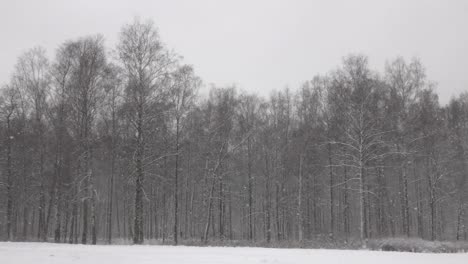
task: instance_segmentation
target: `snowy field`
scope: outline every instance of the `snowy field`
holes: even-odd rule
[[[378,264],[402,264],[406,263],[417,264],[441,263],[446,264],[459,263],[468,264],[468,254],[464,253],[448,254],[428,254],[387,252],[340,250],[290,249],[244,248],[201,247],[169,246],[152,246],[148,245],[138,246],[113,246],[101,245],[97,246],[38,243],[8,243],[0,242],[0,264],[37,264],[48,263],[67,264],[72,263],[101,264],[119,264],[124,263],[139,264],[154,263],[169,264],[183,264],[187,263],[202,264],[215,264],[232,263],[238,264],[271,263],[279,264],[286,263],[315,263]]]

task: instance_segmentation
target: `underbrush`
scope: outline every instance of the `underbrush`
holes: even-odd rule
[[[325,235],[317,236],[313,239],[305,240],[301,242],[292,240],[273,240],[269,242],[265,240],[255,240],[251,241],[247,240],[229,240],[211,239],[206,243],[200,239],[179,239],[179,245],[189,246],[224,247],[251,247],[274,248],[298,248],[321,249],[358,249],[362,247],[360,240],[356,240],[334,239]],[[173,245],[172,239],[168,238],[164,242],[160,239],[149,239],[145,240],[144,244],[151,245]],[[129,240],[116,239],[112,244],[132,244]]]
[[[468,252],[468,241],[462,241],[453,242],[447,241],[430,241],[417,238],[392,238],[370,239],[364,243],[358,239],[347,239],[333,238],[325,235],[319,236],[312,239],[302,241],[302,242],[290,240],[275,240],[268,242],[264,240],[248,241],[250,240],[221,240],[211,239],[206,243],[200,239],[180,239],[178,244],[184,246],[215,247],[251,247],[274,248],[293,248],[316,249],[329,249],[354,250],[365,249],[363,250],[386,251],[407,252],[424,253],[451,253]],[[144,245],[173,245],[172,238],[168,238],[164,241],[161,239],[146,239]],[[132,241],[128,239],[118,238],[113,238],[112,245],[133,245]],[[98,240],[98,244],[103,245],[108,243],[103,240]],[[33,242],[36,240],[28,240],[27,241]]]
[[[417,238],[388,238],[384,239],[378,239],[370,240],[366,243],[366,247],[371,250],[390,251],[407,252],[430,253],[449,253],[468,252],[468,242],[463,242],[433,241],[429,241]]]

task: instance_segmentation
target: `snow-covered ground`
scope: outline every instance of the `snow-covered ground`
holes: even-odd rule
[[[468,263],[468,254],[464,253],[450,254],[430,254],[408,253],[342,250],[287,249],[209,247],[161,246],[152,246],[148,245],[138,246],[77,245],[42,243],[7,243],[0,243],[0,264],[34,264],[51,263],[64,264],[75,263],[98,264],[118,264],[122,263],[139,264],[154,263],[167,264],[183,264],[187,263],[202,264],[215,264],[233,263],[238,264],[271,263],[279,264],[286,263],[293,263],[297,264],[306,263],[325,263],[330,264],[334,263],[357,264],[421,264],[440,263],[444,264],[463,263]]]

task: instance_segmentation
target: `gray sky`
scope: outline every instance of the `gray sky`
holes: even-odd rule
[[[425,0],[388,0],[337,1],[289,0],[278,1],[268,0],[235,0],[231,1],[211,0],[174,0],[170,1],[142,0],[42,0],[0,0],[0,83],[7,83],[19,54],[36,45],[45,46],[51,58],[60,42],[89,34],[103,33],[109,47],[113,47],[123,23],[131,22],[134,16],[153,19],[158,27],[163,40],[169,47],[184,57],[185,62],[194,65],[196,71],[206,83],[214,83],[219,85],[236,84],[242,89],[268,95],[269,91],[287,86],[296,89],[303,81],[311,79],[317,73],[324,74],[340,65],[342,57],[351,53],[368,54],[372,68],[382,71],[386,60],[399,56],[409,59],[414,56],[419,57],[427,69],[428,77],[437,83],[441,102],[446,103],[450,97],[468,89],[468,1],[448,0],[433,1]]]

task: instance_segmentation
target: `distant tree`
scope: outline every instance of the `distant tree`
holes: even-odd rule
[[[413,133],[414,129],[413,123],[414,119],[413,106],[416,102],[417,96],[421,90],[426,84],[425,73],[423,67],[417,59],[414,59],[408,64],[403,58],[399,57],[386,65],[386,81],[390,88],[390,99],[388,113],[391,124],[392,134],[395,138],[396,147],[399,152],[403,153],[398,160],[400,171],[399,179],[401,188],[400,193],[402,225],[403,233],[407,236],[411,235],[410,225],[411,214],[409,196],[408,164],[415,153],[415,149],[410,149],[419,138]]]
[[[47,130],[45,122],[45,117],[47,110],[47,99],[51,81],[49,71],[49,63],[44,49],[40,47],[36,47],[26,52],[19,57],[15,68],[15,72],[13,77],[13,81],[18,90],[18,93],[24,98],[24,102],[31,111],[31,118],[33,121],[33,128],[36,141],[34,142],[35,154],[34,162],[38,175],[38,180],[40,183],[40,191],[39,218],[38,237],[45,242],[49,223],[49,211],[46,215],[46,206],[45,202],[46,198],[46,188],[48,180],[45,174],[46,139],[45,137]]]
[[[389,149],[389,143],[384,140],[384,134],[391,132],[382,129],[383,117],[383,112],[384,92],[382,83],[377,79],[373,77],[368,67],[367,58],[363,56],[358,55],[347,57],[344,61],[343,69],[338,78],[343,78],[342,82],[350,92],[350,96],[337,101],[336,103],[347,105],[346,117],[348,121],[344,130],[345,136],[343,141],[333,141],[334,144],[345,147],[347,150],[346,159],[343,160],[344,166],[350,167],[356,172],[357,190],[359,198],[359,220],[360,240],[368,239],[370,222],[368,215],[369,209],[369,182],[370,180],[369,169],[378,166],[376,162],[393,153]]]
[[[15,224],[14,219],[14,198],[15,200],[14,172],[12,155],[13,141],[15,139],[14,126],[14,121],[17,116],[20,103],[20,96],[18,90],[12,86],[8,86],[3,88],[2,94],[0,99],[1,107],[0,109],[3,123],[5,127],[4,140],[3,138],[5,149],[5,170],[4,175],[6,175],[6,179],[5,183],[6,189],[6,226],[7,240],[9,241],[14,240],[14,232],[13,228]]]
[[[96,215],[96,191],[93,176],[94,172],[93,159],[93,130],[95,123],[98,104],[102,101],[103,91],[104,74],[107,64],[102,36],[94,36],[80,39],[76,41],[72,41],[65,44],[70,53],[72,62],[70,79],[68,92],[69,102],[71,106],[71,116],[74,136],[79,145],[77,165],[77,191],[82,200],[82,213],[83,221],[82,234],[81,243],[86,244],[88,235],[88,221],[91,221],[90,225],[92,238],[92,243],[96,244],[97,238]],[[55,177],[53,185],[57,186],[57,180]]]
[[[132,24],[125,25],[122,29],[118,46],[117,47],[119,58],[125,70],[127,86],[125,90],[125,95],[129,109],[129,115],[135,134],[134,156],[133,165],[135,169],[135,203],[133,241],[136,244],[141,244],[144,238],[143,223],[144,216],[143,203],[143,190],[145,175],[145,165],[147,142],[147,138],[151,128],[149,125],[159,113],[154,112],[151,108],[153,103],[161,96],[164,81],[168,78],[168,74],[175,63],[173,56],[166,50],[161,41],[158,33],[152,22],[142,22],[137,19]]]
[[[174,242],[177,246],[179,233],[178,231],[179,221],[178,211],[179,203],[179,160],[181,148],[180,147],[180,139],[182,132],[182,126],[188,113],[193,106],[197,90],[200,85],[200,79],[194,75],[193,67],[185,65],[178,68],[171,76],[171,83],[169,87],[169,98],[172,108],[175,121],[175,162],[174,185],[174,226],[173,230]]]

